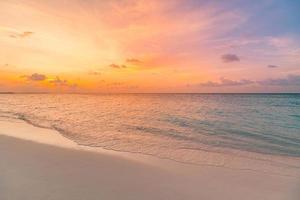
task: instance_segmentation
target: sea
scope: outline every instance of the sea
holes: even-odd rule
[[[292,159],[299,161],[300,157],[300,94],[0,94],[0,120],[16,119],[25,121],[35,126],[45,128],[54,129],[64,136],[80,145],[92,147],[100,147],[105,149],[149,155],[185,163],[198,164],[207,164],[224,165],[226,156],[219,155],[233,155],[256,159],[267,158],[275,162],[277,157]],[[300,169],[300,164],[293,167]],[[211,154],[208,158],[206,152]]]

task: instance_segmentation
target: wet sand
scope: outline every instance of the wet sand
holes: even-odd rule
[[[68,143],[53,131],[34,127],[25,123],[19,123],[13,126],[11,122],[0,122],[0,200],[21,200],[49,199],[53,200],[74,199],[106,199],[110,200],[119,199],[147,199],[163,199],[193,199],[232,200],[239,199],[260,200],[298,200],[300,195],[300,180],[296,178],[246,171],[204,166],[192,166],[183,164],[161,161],[161,165],[136,159],[130,159],[126,156],[111,153],[87,151],[74,148],[72,141]],[[22,139],[18,136],[27,134],[35,137]],[[52,140],[43,136],[43,134],[54,134]]]

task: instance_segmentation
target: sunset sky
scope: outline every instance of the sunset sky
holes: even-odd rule
[[[118,92],[300,92],[300,1],[266,0],[239,0],[221,1],[187,0],[0,0],[0,92],[10,91],[17,92],[81,92],[85,93]]]

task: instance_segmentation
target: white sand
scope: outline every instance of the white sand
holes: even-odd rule
[[[66,139],[54,131],[45,129],[37,128],[22,122],[6,122],[0,121],[0,200],[38,200],[51,199],[55,200],[116,199],[134,200],[151,199],[173,200],[177,199],[230,200],[240,199],[247,200],[300,200],[300,179],[263,173],[204,166],[203,167],[186,165],[157,159],[151,159],[146,162],[146,157],[108,151],[93,152],[86,148],[80,147],[73,142]]]

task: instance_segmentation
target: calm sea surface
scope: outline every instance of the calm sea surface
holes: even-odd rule
[[[58,130],[64,136],[81,145],[102,147],[114,150],[142,153],[180,161],[198,162],[198,156],[197,152],[204,151],[232,153],[237,152],[247,152],[265,155],[277,155],[300,158],[300,94],[294,94],[155,94],[74,95],[70,94],[61,95],[43,94],[1,94],[0,99],[0,119],[22,119],[34,125]]]

